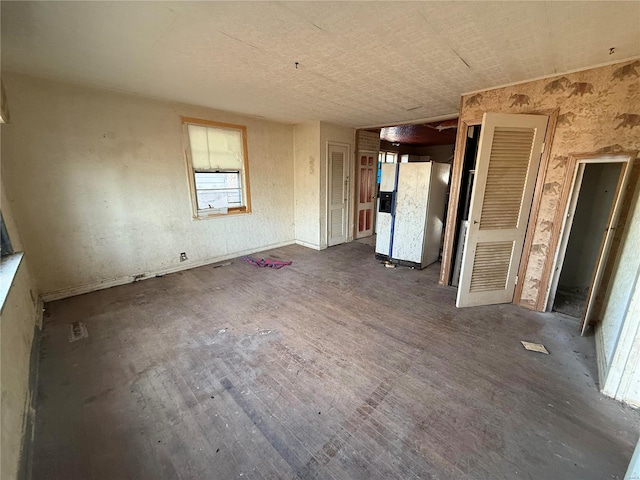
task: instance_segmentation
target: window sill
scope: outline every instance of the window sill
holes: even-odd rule
[[[21,251],[7,256],[0,260],[0,311],[2,311],[21,262],[24,255]]]
[[[225,213],[213,212],[201,211],[194,215],[193,220],[199,220],[215,218],[222,218],[230,216],[249,214],[252,212],[245,207],[234,207],[236,208],[231,208]]]

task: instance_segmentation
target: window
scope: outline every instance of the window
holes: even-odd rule
[[[0,215],[0,225],[1,247],[1,257],[5,257],[5,256],[13,254],[13,248],[11,244],[5,224],[1,212]]]
[[[398,153],[394,152],[386,151],[379,151],[378,161],[377,176],[376,182],[380,185],[381,179],[381,169],[382,163],[397,163]]]
[[[187,162],[194,218],[207,218],[232,214],[250,213],[250,204],[247,151],[246,144],[246,127],[184,117],[182,119],[186,141]]]
[[[394,152],[386,151],[380,151],[379,154],[379,162],[384,163],[397,163],[397,161],[398,153]]]

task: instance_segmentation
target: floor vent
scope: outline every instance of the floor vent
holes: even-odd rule
[[[74,342],[81,339],[88,337],[88,332],[86,327],[84,323],[77,321],[69,324],[69,342]]]

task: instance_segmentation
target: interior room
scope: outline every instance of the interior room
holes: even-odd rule
[[[640,281],[640,37],[639,2],[88,2],[0,1],[1,260],[0,265],[0,478],[10,480],[370,478],[510,479],[521,478],[604,479],[640,477]]]

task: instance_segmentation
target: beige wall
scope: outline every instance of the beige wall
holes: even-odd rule
[[[559,109],[558,121],[551,147],[549,167],[540,173],[544,176],[544,186],[538,218],[535,223],[532,252],[529,258],[522,258],[527,264],[520,304],[534,308],[540,296],[545,297],[547,291],[541,291],[540,286],[544,270],[551,268],[555,252],[548,248],[554,225],[562,221],[563,213],[559,211],[558,201],[565,182],[570,182],[573,174],[566,169],[567,157],[573,153],[612,152],[640,149],[640,61],[635,61],[586,70],[574,73],[463,96],[460,120],[470,123],[481,120],[484,112],[527,113]]]
[[[320,173],[321,167],[320,144],[320,122],[311,122],[303,124],[296,125],[294,129],[294,160],[295,182],[295,241],[311,248],[320,249]]]
[[[450,145],[443,145],[424,147],[418,147],[416,150],[416,154],[421,155],[426,155],[430,156],[432,161],[442,163],[452,163],[453,152],[454,150],[454,145],[452,144]]]
[[[310,122],[294,126],[295,197],[295,238],[298,243],[316,249],[322,249],[327,248],[327,171],[328,167],[327,146],[330,141],[349,145],[350,179],[354,178],[354,167],[355,129],[321,122]],[[349,205],[348,240],[353,239],[353,214]],[[351,198],[354,198],[355,183],[350,181]]]
[[[25,416],[28,410],[30,402],[29,378],[30,356],[34,330],[38,318],[37,301],[33,301],[29,291],[34,292],[33,284],[25,258],[23,258],[13,284],[0,315],[1,331],[0,337],[1,351],[0,356],[1,396],[1,464],[0,477],[7,480],[16,478],[23,440]]]
[[[294,228],[293,126],[217,111],[3,72],[7,94],[11,103],[12,124],[3,127],[2,172],[8,196],[15,206],[15,214],[39,289],[50,298],[63,296],[130,281],[133,275],[166,272],[293,242]],[[180,120],[181,115],[245,125],[247,129],[252,214],[202,220],[192,220]],[[179,252],[187,252],[188,262],[179,263]]]
[[[0,313],[0,385],[1,393],[0,416],[1,422],[0,445],[0,478],[10,480],[17,478],[25,425],[26,415],[30,406],[31,394],[29,387],[29,375],[31,351],[35,326],[40,327],[41,309],[37,299],[38,293],[33,284],[25,255],[21,263]],[[14,222],[11,206],[5,197],[3,187],[0,207],[15,251],[22,251],[22,243]]]
[[[349,178],[350,198],[355,200],[355,129],[331,124],[324,122],[320,122],[320,155],[322,168],[320,170],[320,236],[321,248],[327,248],[327,213],[328,209],[327,198],[327,176],[328,166],[327,147],[329,142],[347,144],[349,148],[348,159],[350,167],[349,170]],[[348,241],[353,240],[354,224],[354,218],[352,205],[348,205],[347,209],[349,217],[348,220]]]

